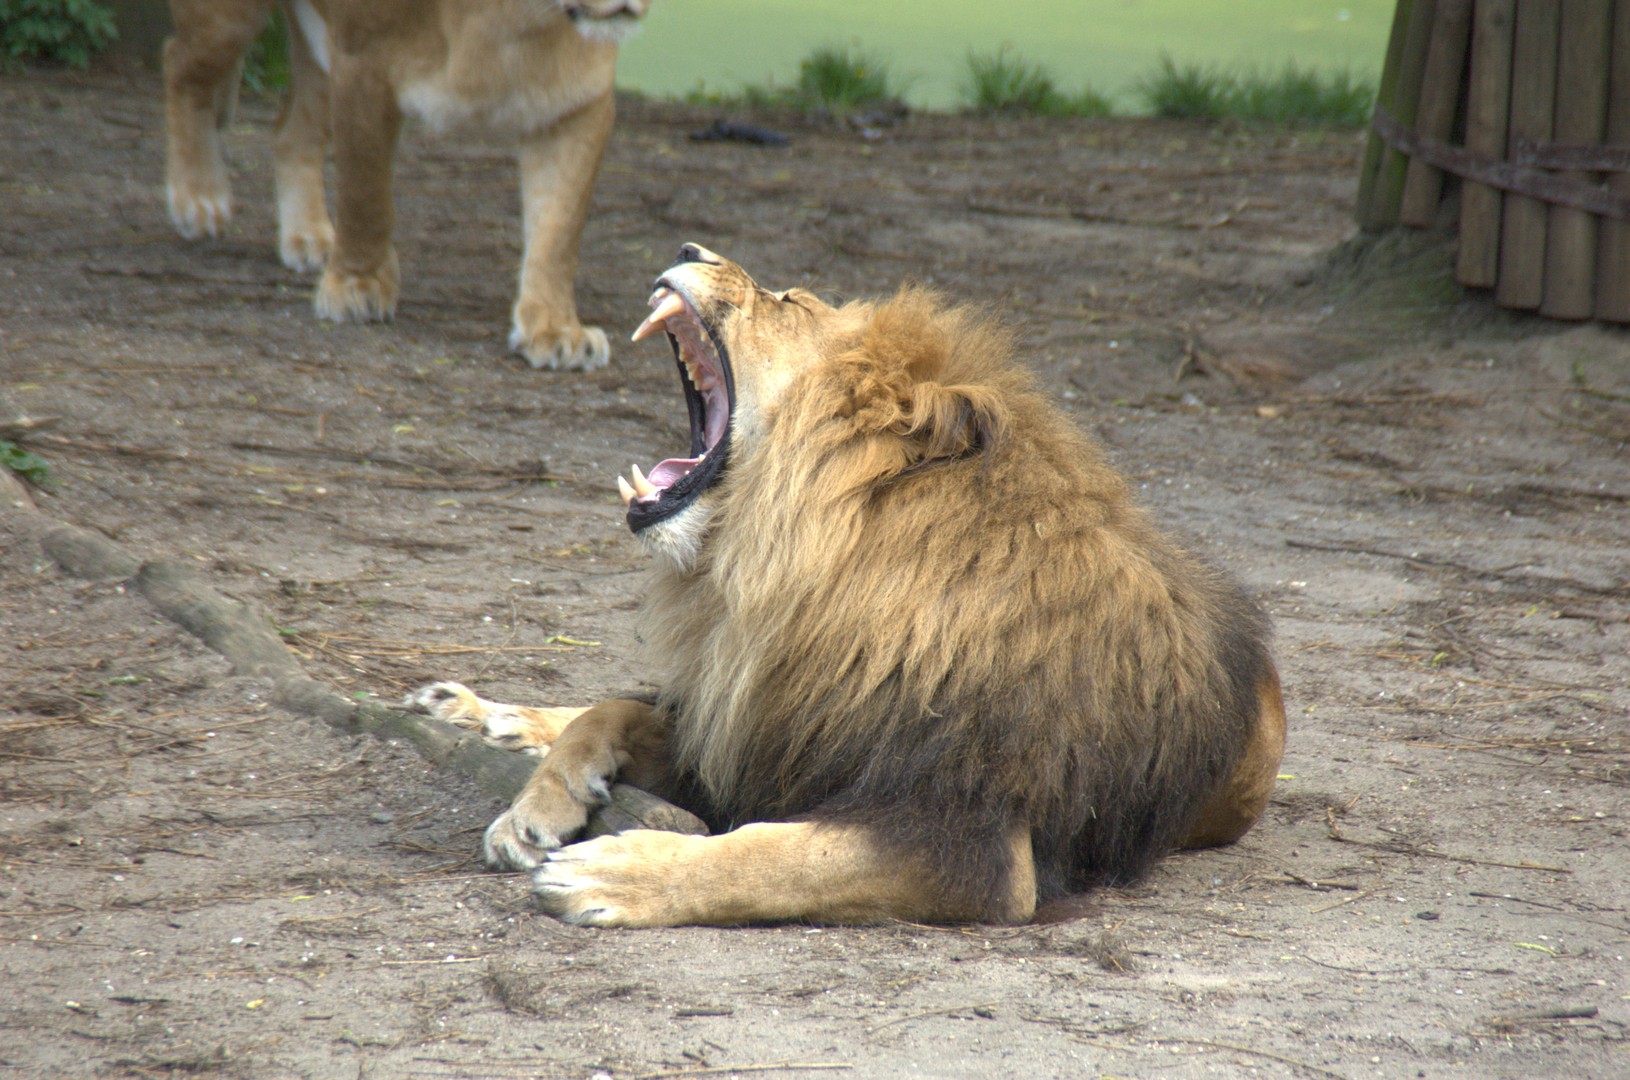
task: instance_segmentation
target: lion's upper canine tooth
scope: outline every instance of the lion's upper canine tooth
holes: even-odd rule
[[[659,490],[645,476],[637,464],[631,465],[632,487],[639,497],[644,497],[654,494]]]
[[[625,508],[630,506],[636,495],[636,491],[623,476],[618,475],[617,479],[620,496]]]
[[[683,312],[685,307],[684,301],[678,294],[666,289],[659,289],[652,297],[653,311],[636,329],[631,336],[631,341],[637,342],[661,328],[667,319]]]

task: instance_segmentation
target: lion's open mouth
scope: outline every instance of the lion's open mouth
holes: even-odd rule
[[[652,312],[631,337],[636,342],[660,329],[668,335],[680,372],[690,422],[691,456],[666,459],[653,466],[647,476],[634,464],[630,478],[617,477],[631,530],[636,533],[675,514],[691,504],[720,475],[728,457],[734,386],[726,349],[680,286],[661,278],[650,299]]]

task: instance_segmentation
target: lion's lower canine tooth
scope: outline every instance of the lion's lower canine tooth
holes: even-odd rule
[[[626,479],[619,475],[617,479],[620,496],[625,507],[629,506],[636,496],[636,492]]]
[[[653,494],[658,490],[645,476],[637,464],[631,466],[632,482],[633,490],[641,497]]]

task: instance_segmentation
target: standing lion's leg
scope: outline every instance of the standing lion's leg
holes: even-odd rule
[[[308,30],[288,6],[284,8],[289,41],[290,87],[277,122],[274,144],[274,168],[279,228],[279,252],[284,265],[294,270],[311,271],[322,269],[333,249],[335,233],[324,199],[323,167],[330,136],[328,75],[306,36]]]
[[[236,89],[242,56],[266,23],[271,0],[240,0],[236,3],[205,0],[172,0],[171,9],[177,33],[165,45],[163,61],[166,96],[167,142],[167,197],[170,216],[177,231],[187,239],[218,236],[231,221],[230,185],[217,131],[227,118],[228,105]]]
[[[482,848],[487,865],[501,869],[527,869],[538,865],[547,853],[583,829],[591,811],[609,801],[611,784],[617,780],[658,793],[667,786],[666,748],[668,727],[666,714],[644,702],[613,698],[583,711],[568,723],[510,808],[488,827]]]
[[[331,56],[330,87],[336,186],[336,242],[313,301],[317,316],[338,321],[388,320],[393,317],[399,293],[399,267],[393,243],[392,166],[402,115],[385,71],[368,59],[337,52]]]
[[[602,837],[554,852],[534,874],[534,890],[543,909],[573,923],[604,926],[731,925],[799,920],[827,923],[872,923],[888,920],[1022,922],[1035,911],[1036,885],[1028,826],[1015,826],[1008,836],[1010,869],[1005,886],[976,911],[951,905],[926,858],[880,845],[864,825],[808,822],[750,824],[720,836],[702,837],[643,830]]]
[[[1276,672],[1270,671],[1258,689],[1259,711],[1244,753],[1229,780],[1206,805],[1180,846],[1184,848],[1200,848],[1232,843],[1244,835],[1264,813],[1276,781],[1285,743],[1286,723],[1280,683]]]
[[[574,295],[580,240],[589,209],[594,182],[614,122],[614,98],[609,92],[543,131],[528,135],[519,149],[525,249],[509,344],[536,368],[592,369],[607,365],[610,353],[606,334],[599,328],[580,325]]]

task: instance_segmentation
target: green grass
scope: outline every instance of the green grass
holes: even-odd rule
[[[898,100],[899,94],[890,82],[887,65],[875,56],[852,46],[824,46],[817,49],[800,63],[796,102],[801,108],[811,111],[823,109],[839,115],[863,106]]]
[[[48,487],[52,485],[48,462],[11,441],[0,439],[0,468],[5,468],[32,484],[41,487]]]
[[[1278,70],[1251,68],[1232,70],[1202,63],[1181,63],[1163,55],[1156,70],[1134,82],[1132,92],[1149,114],[1160,118],[1290,125],[1299,124],[1357,126],[1368,120],[1375,93],[1373,84],[1346,69],[1326,74],[1291,63]],[[745,86],[732,94],[700,89],[685,96],[690,103],[733,108],[794,108],[804,112],[843,115],[865,106],[900,100],[900,87],[891,80],[886,65],[874,55],[852,46],[829,46],[818,49],[800,63],[796,85]],[[968,52],[961,96],[967,107],[976,112],[1061,116],[1105,117],[1116,111],[1110,98],[1087,86],[1074,96],[1060,89],[1051,71],[1018,55],[1005,44],[991,53]]]
[[[967,76],[962,87],[963,100],[975,111],[1021,113],[1045,116],[1108,116],[1113,110],[1109,101],[1088,86],[1075,96],[1067,95],[1059,90],[1051,72],[1041,65],[1031,63],[1018,56],[1005,44],[992,53],[978,54],[970,51],[967,55]]]
[[[791,86],[749,84],[734,92],[724,92],[702,88],[687,93],[684,98],[689,103],[735,108],[792,108],[805,113],[822,113],[841,116],[867,106],[900,101],[900,89],[891,81],[886,64],[877,57],[854,46],[829,45],[818,48],[800,62],[797,83]]]
[[[1231,114],[1245,120],[1281,124],[1304,123],[1349,126],[1360,126],[1369,120],[1375,97],[1375,87],[1370,81],[1357,77],[1349,68],[1325,75],[1290,63],[1276,72],[1247,71],[1238,81]]]
[[[1276,71],[1249,68],[1231,72],[1209,65],[1192,63],[1180,65],[1169,56],[1162,56],[1157,71],[1136,81],[1133,88],[1154,116],[1173,119],[1232,120],[1276,124],[1360,125],[1367,119],[1374,99],[1374,85],[1346,70],[1327,75],[1291,63]]]
[[[274,10],[265,28],[244,56],[243,84],[254,93],[269,94],[287,90],[290,80],[288,28],[281,12]]]

